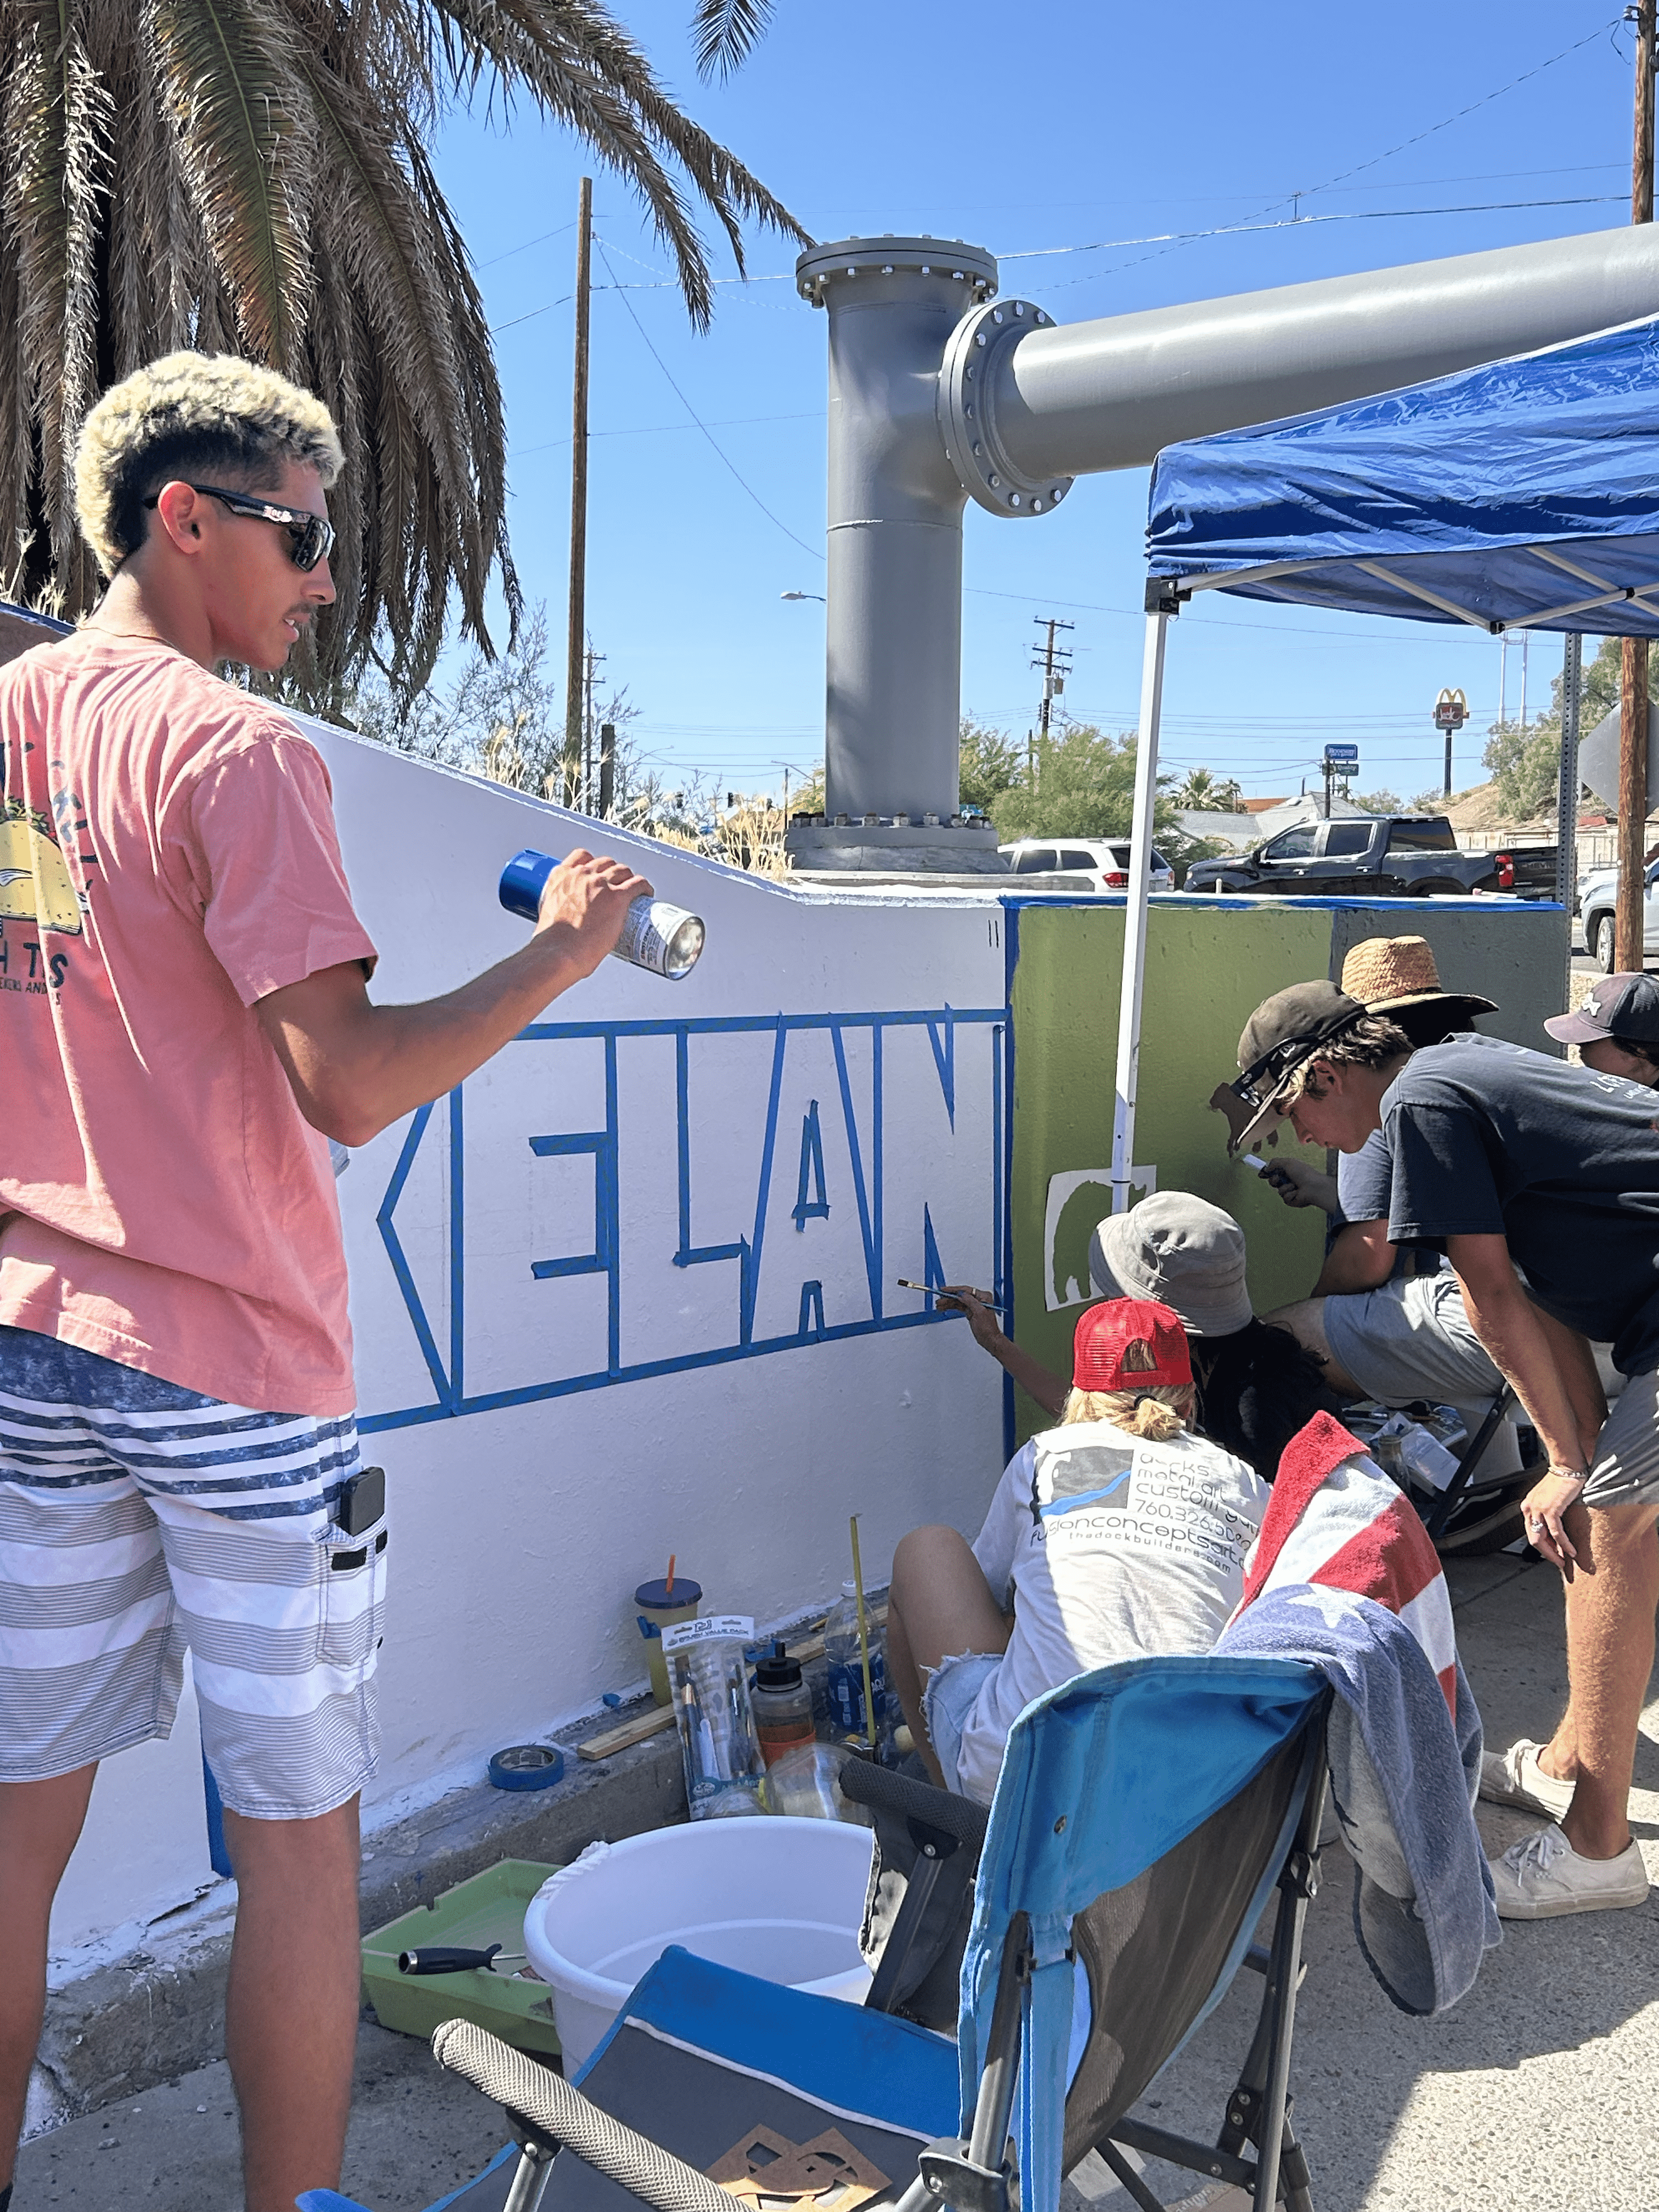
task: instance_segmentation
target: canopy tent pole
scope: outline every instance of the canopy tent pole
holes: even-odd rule
[[[1564,641],[1561,706],[1561,742],[1558,793],[1557,898],[1570,915],[1576,879],[1576,841],[1580,782],[1578,765],[1582,684],[1582,633],[1568,632]]]
[[[1159,611],[1147,617],[1143,667],[1115,1066],[1111,1178],[1114,1214],[1126,1212],[1130,1205],[1146,945],[1168,614]]]

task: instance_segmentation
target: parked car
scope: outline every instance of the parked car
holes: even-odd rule
[[[1008,859],[1011,871],[1022,876],[1042,878],[1032,889],[1085,890],[1103,892],[1127,890],[1129,884],[1130,847],[1128,840],[1092,841],[1028,838],[998,848]],[[1154,847],[1151,854],[1150,888],[1154,892],[1175,890],[1175,872],[1170,861]]]
[[[1620,870],[1616,866],[1588,872],[1579,881],[1579,902],[1583,919],[1586,948],[1602,973],[1612,973],[1615,966],[1615,907]],[[1644,910],[1644,956],[1659,951],[1659,862],[1650,864],[1645,873]]]
[[[1524,898],[1553,898],[1555,891],[1555,847],[1516,848],[1489,854],[1461,852],[1449,819],[1443,816],[1349,817],[1297,824],[1245,854],[1198,862],[1188,871],[1185,888],[1191,892],[1259,895],[1311,894],[1403,896],[1504,893]]]

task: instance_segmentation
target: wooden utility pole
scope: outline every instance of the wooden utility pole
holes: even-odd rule
[[[582,781],[586,699],[584,652],[586,644],[585,583],[587,474],[592,180],[584,176],[580,182],[573,390],[573,437],[565,732],[562,751],[562,804],[575,807]]]
[[[1644,969],[1644,857],[1648,805],[1649,643],[1645,638],[1626,638],[1621,641],[1620,754],[1618,801],[1618,842],[1619,873],[1615,921],[1615,958],[1620,971],[1639,972]],[[1636,43],[1632,222],[1651,222],[1654,213],[1654,159],[1656,0],[1640,0],[1633,14]],[[1563,823],[1559,834],[1570,834]]]

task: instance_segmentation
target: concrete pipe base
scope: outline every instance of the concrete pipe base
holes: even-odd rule
[[[786,848],[797,869],[817,871],[878,870],[891,872],[1007,874],[1009,862],[998,848],[991,824],[927,824],[912,823],[793,823],[786,833]]]

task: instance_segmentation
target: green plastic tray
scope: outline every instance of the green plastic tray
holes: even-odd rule
[[[434,1944],[483,1948],[497,1942],[512,1953],[522,1950],[524,1911],[541,1885],[557,1869],[553,1865],[507,1858],[362,1939],[362,1990],[382,2027],[427,2038],[441,2021],[459,2016],[489,2029],[516,2048],[556,2055],[561,2048],[553,2021],[551,1991],[544,1982],[511,1978],[523,1961],[507,1961],[505,1972],[468,1971],[421,1978],[400,1975],[396,1960],[400,1951]]]

